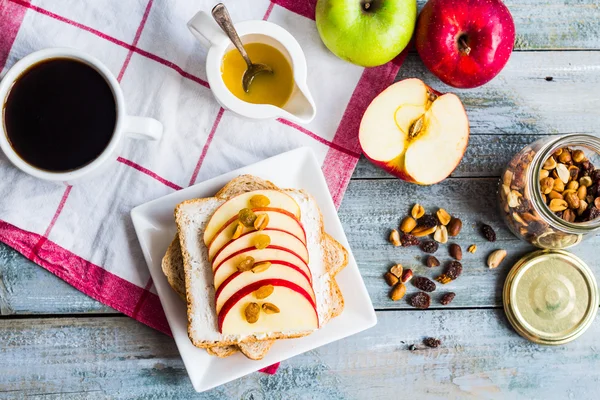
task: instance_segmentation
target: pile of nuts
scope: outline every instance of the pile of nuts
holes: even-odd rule
[[[441,263],[433,254],[437,252],[440,244],[448,243],[449,237],[456,237],[462,229],[462,221],[456,217],[452,217],[445,209],[440,209],[434,214],[426,214],[425,210],[420,204],[415,204],[409,216],[404,217],[400,225],[400,231],[393,229],[390,234],[389,239],[394,246],[418,246],[425,253],[429,254],[425,259],[425,265],[429,268],[439,267]],[[430,307],[431,303],[430,293],[435,291],[437,287],[434,281],[422,276],[413,277],[413,270],[403,268],[402,264],[396,264],[385,273],[384,278],[387,284],[392,287],[390,298],[394,301],[402,299],[407,292],[406,283],[412,279],[412,285],[420,291],[408,299],[408,303],[415,308],[426,309]],[[446,264],[445,271],[434,280],[444,285],[457,279],[462,273],[463,267],[461,263],[463,256],[461,245],[451,242],[448,246],[448,253],[452,259]],[[491,254],[487,264],[492,268],[497,267],[507,253],[503,250],[497,250]],[[496,234],[491,226],[483,224],[481,231],[484,238],[491,242],[496,241]],[[440,299],[440,304],[447,305],[456,297],[454,292],[446,292]],[[478,246],[471,244],[467,251],[472,254],[476,252]],[[427,237],[433,234],[433,240]]]

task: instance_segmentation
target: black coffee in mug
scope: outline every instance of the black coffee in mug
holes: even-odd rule
[[[52,172],[62,172],[74,170],[82,167],[96,159],[107,147],[114,133],[117,115],[116,103],[112,90],[102,75],[92,67],[77,60],[66,58],[56,58],[41,62],[30,67],[16,80],[7,96],[3,109],[3,119],[6,135],[13,149],[24,161],[37,168]]]

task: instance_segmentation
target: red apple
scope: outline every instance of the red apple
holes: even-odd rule
[[[363,115],[359,130],[359,141],[364,154],[371,162],[392,174],[404,180],[424,185],[434,184],[449,176],[462,159],[468,143],[469,133],[469,124],[465,110],[459,98],[453,94],[440,94],[417,79],[407,79],[395,83],[378,95],[371,103]]]
[[[499,0],[429,0],[422,10],[418,18],[416,30],[416,48],[423,62],[428,69],[446,84],[459,88],[472,88],[485,84],[497,75],[506,64],[512,51],[515,39],[515,26],[508,8]]]

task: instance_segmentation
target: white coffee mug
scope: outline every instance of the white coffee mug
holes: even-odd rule
[[[13,65],[8,71],[0,83],[0,101],[4,104],[13,85],[23,72],[27,71],[31,66],[49,59],[62,58],[73,59],[86,64],[93,68],[102,75],[112,91],[116,106],[116,122],[112,137],[104,151],[92,161],[81,167],[67,172],[53,172],[40,169],[33,166],[22,159],[15,151],[9,142],[3,117],[0,126],[0,147],[9,160],[18,168],[27,173],[38,178],[53,181],[71,182],[85,176],[90,176],[93,172],[97,172],[116,158],[116,152],[123,138],[127,136],[138,139],[159,140],[162,135],[163,128],[160,122],[151,118],[130,116],[126,115],[124,96],[118,82],[106,66],[94,57],[77,49],[65,48],[48,48],[28,55]]]

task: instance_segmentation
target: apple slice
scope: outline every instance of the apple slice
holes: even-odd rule
[[[219,313],[224,303],[232,296],[246,286],[258,281],[269,279],[280,279],[294,283],[302,288],[311,296],[312,300],[316,303],[314,292],[309,280],[300,268],[292,264],[273,260],[271,265],[266,271],[255,273],[250,271],[242,272],[238,271],[229,276],[219,287],[215,292],[216,308],[216,312]],[[263,301],[269,301],[268,298]]]
[[[250,203],[250,199],[256,195],[265,195],[270,201],[269,207],[282,209],[292,213],[300,221],[300,208],[296,202],[292,197],[281,191],[275,190],[257,190],[243,193],[228,200],[219,207],[214,213],[210,219],[205,229],[203,239],[205,244],[208,245],[219,231],[232,217],[237,216],[240,210],[246,208],[251,208]]]
[[[417,79],[406,79],[393,84],[375,98],[364,113],[359,130],[359,140],[364,154],[371,162],[392,174],[406,181],[427,185],[439,182],[449,176],[459,163],[463,156],[467,146],[469,137],[469,124],[465,110],[459,98],[453,94],[440,94]]]
[[[319,326],[318,316],[315,304],[310,295],[301,287],[291,282],[279,279],[267,279],[255,282],[241,289],[227,300],[218,314],[218,330],[224,334],[246,334],[280,332],[299,332],[316,330]],[[258,321],[254,323],[250,323],[246,320],[244,311],[251,301],[258,304],[271,303],[278,307],[281,312],[273,314],[268,314],[261,310]],[[269,284],[274,286],[274,291],[268,298],[261,300],[256,299],[253,293],[261,287]]]
[[[269,247],[274,246],[281,248],[287,249],[297,255],[308,265],[309,259],[308,249],[305,244],[295,236],[285,231],[267,228],[261,231],[253,231],[242,235],[237,239],[231,240],[218,251],[214,256],[212,263],[214,271],[227,257],[241,250],[249,248],[255,247],[256,239],[258,235],[266,235],[270,237],[270,243]]]
[[[281,209],[267,208],[256,208],[252,210],[257,213],[267,214],[269,218],[268,228],[284,230],[296,237],[306,244],[306,235],[301,223],[297,220],[295,216],[287,211]],[[230,219],[227,223],[216,235],[211,241],[208,247],[209,260],[212,260],[217,251],[230,241],[237,224],[238,219],[236,215]],[[244,234],[255,230],[252,228],[244,228]]]
[[[254,258],[255,262],[268,261],[274,263],[289,264],[301,270],[310,283],[312,283],[312,274],[307,264],[296,254],[284,248],[275,246],[264,249],[248,248],[234,253],[227,258],[218,266],[214,270],[214,287],[218,290],[221,284],[233,274],[238,271],[237,267],[243,259],[249,256]]]

